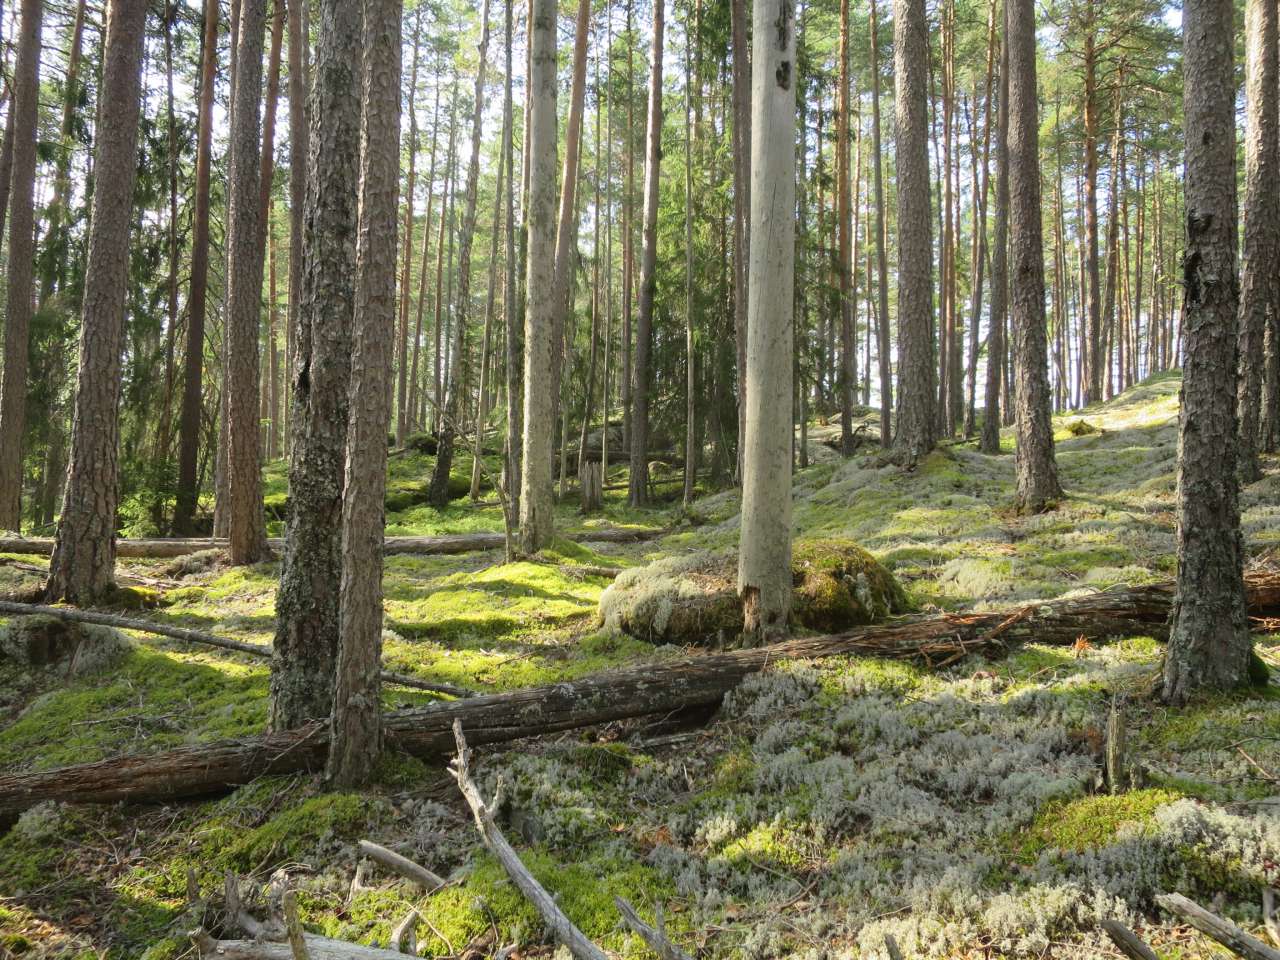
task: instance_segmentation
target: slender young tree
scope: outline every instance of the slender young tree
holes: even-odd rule
[[[342,514],[341,633],[326,776],[338,788],[362,784],[372,773],[381,749],[380,669],[383,613],[382,585],[387,443],[391,412],[391,373],[395,334],[401,68],[401,0],[363,0],[364,34],[357,267],[350,386],[350,408]]]
[[[449,503],[448,486],[458,429],[464,416],[463,398],[467,389],[465,365],[467,323],[469,319],[471,300],[471,263],[477,213],[478,182],[489,36],[489,1],[483,0],[481,14],[481,35],[479,43],[472,118],[472,137],[465,192],[465,204],[459,246],[458,280],[457,293],[453,314],[453,345],[451,350],[449,379],[433,475],[429,489],[429,503],[441,509]]]
[[[529,116],[526,134],[529,180],[526,220],[528,224],[524,370],[524,413],[520,509],[520,539],[522,552],[533,553],[550,543],[554,530],[552,494],[552,440],[554,429],[551,379],[555,301],[554,286],[556,211],[556,54],[557,6],[554,0],[530,0],[530,31]]]
[[[851,285],[852,202],[849,163],[850,153],[849,0],[840,0],[837,82],[835,190],[836,210],[836,273],[838,282],[841,352],[838,381],[840,393],[841,448],[844,455],[851,455],[853,446],[853,409],[855,390],[855,375],[853,299],[855,295]]]
[[[361,6],[348,0],[318,0],[319,23],[310,106],[310,130],[296,352],[289,473],[290,502],[281,577],[276,603],[277,623],[272,662],[270,725],[282,730],[331,715],[339,635],[342,511],[356,269],[357,187],[360,135]]]
[[[751,244],[747,369],[747,407],[738,590],[744,608],[744,643],[757,646],[787,632],[791,605],[791,500],[795,197],[796,63],[795,10],[793,0],[753,0],[753,22]]]
[[[693,143],[695,132],[692,114],[693,85],[692,78],[692,50],[695,34],[695,25],[692,17],[686,16],[684,66],[685,95],[684,100],[684,189],[685,205],[684,230],[685,254],[685,360],[686,367],[685,396],[685,463],[682,502],[686,509],[692,505],[698,467],[696,409],[697,378],[698,374],[693,312],[694,266],[693,220],[694,214],[693,185]],[[597,142],[599,138],[599,120],[597,116]],[[599,201],[597,188],[597,207]]]
[[[43,4],[40,0],[22,0],[10,111],[14,126],[7,139],[14,141],[9,196],[6,308],[3,369],[0,373],[0,529],[19,530],[21,521],[22,447],[26,410],[29,330],[32,315],[34,242],[34,193],[38,123],[39,66]]]
[[[203,394],[204,335],[207,306],[210,236],[210,174],[212,155],[213,108],[220,9],[219,0],[205,0],[198,113],[197,147],[187,319],[182,406],[180,418],[177,490],[173,526],[175,534],[188,535],[195,533],[195,517],[199,492],[198,464]]]
[[[927,76],[929,59],[928,28],[924,0],[895,0],[895,84],[898,221],[898,285],[899,369],[897,423],[894,433],[894,448],[899,458],[911,463],[928,453],[936,442],[935,402],[937,391],[932,295],[932,242],[928,138]]]
[[[1231,688],[1247,681],[1251,649],[1242,576],[1243,548],[1238,505],[1236,392],[1238,291],[1236,275],[1235,109],[1233,5],[1216,0],[1187,0],[1183,6],[1183,52],[1186,232],[1183,265],[1183,377],[1179,417],[1178,496],[1178,576],[1163,674],[1163,699],[1182,704],[1201,690]]]
[[[421,2],[416,10],[412,44],[412,53],[407,101],[409,120],[407,150],[409,162],[404,199],[403,256],[400,281],[399,309],[399,329],[397,341],[396,409],[395,426],[396,446],[404,447],[411,420],[408,407],[408,378],[410,365],[409,356],[410,347],[408,321],[410,308],[415,214],[415,196],[419,134],[416,105],[421,48],[423,13],[427,5]]]
[[[519,517],[520,460],[522,421],[521,370],[523,355],[521,316],[517,308],[518,292],[515,234],[515,182],[513,140],[513,64],[514,0],[506,0],[504,7],[504,55],[503,138],[501,147],[506,171],[505,183],[498,188],[504,195],[504,286],[503,307],[506,332],[505,356],[506,360],[506,402],[505,484],[512,501],[512,514]]]
[[[748,281],[750,237],[750,154],[752,139],[750,42],[748,36],[748,0],[730,0],[730,10],[732,45],[732,93],[733,115],[732,127],[734,206],[733,230],[734,234],[733,292],[738,388],[737,459],[734,476],[741,480],[743,443],[746,416],[745,377],[748,335]]]
[[[228,215],[227,238],[229,269],[227,301],[228,355],[227,405],[230,557],[233,564],[250,564],[262,560],[267,553],[260,473],[259,384],[259,341],[264,264],[261,195],[260,111],[267,0],[243,0],[237,52],[238,70],[232,112],[228,188]]]
[[[110,0],[106,12],[101,94],[103,107],[96,147],[89,246],[84,287],[77,386],[69,468],[45,598],[87,605],[107,597],[115,589],[115,516],[118,503],[118,457],[120,373],[129,267],[129,238],[137,164],[136,152],[141,84],[141,63],[147,4],[141,0]]]
[[[647,455],[649,407],[650,355],[652,346],[657,257],[657,222],[661,157],[663,44],[664,38],[664,0],[653,0],[653,41],[647,122],[640,281],[631,386],[633,408],[631,436],[629,482],[629,503],[634,507],[648,502],[648,472]]]
[[[1034,0],[1006,0],[1006,26],[1009,51],[1008,174],[1011,265],[1011,323],[1014,347],[1016,451],[1016,507],[1023,513],[1038,513],[1047,509],[1063,496],[1058,479],[1054,447],[1049,391],[1038,129],[1039,125],[1036,73],[1036,33]]]
[[[1268,0],[1250,0],[1246,7],[1246,97],[1247,109],[1241,276],[1238,412],[1240,429],[1240,472],[1242,481],[1250,483],[1261,477],[1259,458],[1264,346],[1268,312],[1280,308],[1277,292],[1278,245],[1280,241],[1280,198],[1276,179],[1280,176],[1280,117],[1278,113],[1280,69],[1277,58],[1277,4]]]
[[[1004,338],[1008,300],[1008,279],[1009,153],[1009,65],[1008,26],[1002,32],[997,100],[996,143],[996,186],[987,362],[983,426],[979,446],[982,452],[993,455],[1000,453],[1001,407],[1000,402],[1005,349]]]

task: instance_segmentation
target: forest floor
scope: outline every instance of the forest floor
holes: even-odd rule
[[[1154,894],[1176,889],[1256,930],[1262,886],[1280,883],[1280,691],[1273,685],[1171,711],[1143,696],[1161,652],[1149,637],[1075,650],[1030,644],[992,661],[970,658],[941,671],[856,656],[785,665],[747,679],[708,726],[673,734],[633,722],[480,752],[479,775],[487,789],[500,771],[509,786],[508,828],[526,862],[588,936],[625,958],[652,955],[619,927],[611,896],[623,894],[648,915],[661,902],[672,937],[699,957],[884,957],[885,933],[893,933],[908,957],[1118,957],[1098,933],[1099,920],[1115,916],[1137,927],[1167,960],[1217,956],[1204,938],[1159,916]],[[161,806],[81,808],[42,803],[0,840],[0,955],[174,958],[189,950],[182,928],[187,868],[214,897],[228,868],[261,884],[282,867],[296,880],[302,921],[315,933],[382,944],[410,905],[422,912],[421,953],[453,956],[491,930],[526,957],[551,955],[540,921],[486,853],[445,769],[393,755],[368,793],[326,794],[314,777],[266,778],[212,801]],[[844,461],[814,441],[815,463],[795,477],[796,535],[853,537],[896,572],[918,609],[1002,608],[1079,591],[1169,578],[1173,574],[1177,377],[1152,379],[1107,404],[1056,421],[1065,503],[1039,518],[1012,515],[1013,457],[987,457],[962,444],[939,449],[909,473],[877,463],[875,447]],[[386,560],[388,668],[495,692],[681,654],[599,628],[596,608],[609,580],[580,573],[574,565],[629,566],[694,550],[731,547],[737,536],[737,497],[724,492],[699,499],[687,515],[675,505],[636,511],[611,498],[602,517],[581,518],[568,503],[559,512],[562,531],[586,532],[594,524],[671,528],[663,539],[629,546],[562,542],[536,559],[505,565],[496,553]],[[126,656],[104,672],[71,680],[0,663],[0,770],[31,770],[255,732],[266,718],[267,665],[241,656],[138,636]],[[127,560],[124,570],[182,581],[141,615],[262,643],[271,640],[277,563],[242,569]],[[387,533],[424,534],[502,529],[499,508],[458,502],[443,513],[419,504],[431,458],[393,458]],[[1098,793],[1097,740],[1114,693],[1127,693],[1130,748],[1144,771],[1143,786],[1115,796]],[[1280,545],[1280,461],[1242,495],[1247,546],[1255,558]],[[353,887],[360,838],[391,846],[452,880],[431,896],[376,869]],[[32,586],[39,574],[0,562],[0,592]],[[283,505],[283,473],[273,466],[266,499],[277,516]],[[431,695],[388,689],[388,706],[425,703]],[[1258,638],[1262,659],[1280,665],[1280,636]]]

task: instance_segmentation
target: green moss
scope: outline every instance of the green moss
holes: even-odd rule
[[[834,539],[798,540],[793,546],[792,569],[796,579],[794,617],[802,626],[821,631],[832,631],[877,622],[892,614],[905,612],[908,607],[906,595],[892,574],[867,551],[851,541]]]
[[[1180,794],[1167,789],[1142,789],[1115,795],[1096,795],[1052,803],[1039,812],[1035,820],[1019,839],[1019,859],[1031,863],[1042,850],[1058,849],[1078,852],[1103,846],[1113,841],[1124,824],[1146,826],[1153,822],[1156,809],[1180,798]]]
[[[385,811],[383,805],[362,794],[322,794],[285,807],[260,825],[248,830],[237,829],[229,820],[208,829],[204,845],[210,855],[224,867],[241,872],[261,869],[288,860],[306,860],[320,845],[354,841],[363,836]]]
[[[607,784],[615,784],[620,782],[636,763],[636,757],[626,745],[619,743],[585,744],[576,745],[570,749],[566,759],[577,770],[592,780]]]

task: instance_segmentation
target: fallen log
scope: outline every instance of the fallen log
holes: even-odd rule
[[[384,554],[448,555],[504,548],[504,535],[500,532],[479,532],[475,533],[422,537],[405,536],[384,538]],[[173,558],[212,549],[226,549],[228,540],[212,538],[176,538],[122,539],[116,541],[118,556],[133,558]],[[566,538],[574,542],[634,543],[654,539],[666,532],[662,529],[605,527],[567,534]],[[53,538],[32,538],[10,537],[0,539],[0,554],[52,555],[54,543]],[[268,541],[269,548],[278,554],[284,550],[284,541],[274,537]]]
[[[23,616],[43,615],[67,621],[100,625],[162,636],[188,643],[215,647],[266,659],[272,656],[271,646],[245,642],[179,627],[175,627],[99,612],[0,600],[0,614]],[[473,691],[452,685],[426,681],[407,675],[383,670],[382,677],[384,682],[416,689],[462,697],[473,696]]]
[[[202,930],[197,930],[192,936],[201,958],[217,958],[221,960],[294,960],[296,952],[289,942],[274,942],[251,940],[215,940]],[[398,952],[310,935],[303,935],[303,942],[307,956],[312,960],[404,960],[405,955]]]
[[[1263,942],[1232,923],[1210,912],[1191,900],[1179,894],[1171,893],[1157,896],[1156,901],[1161,907],[1208,936],[1235,954],[1248,960],[1280,960],[1280,951],[1273,949]]]
[[[715,705],[746,676],[780,660],[858,655],[918,661],[937,669],[972,654],[999,652],[1024,641],[1069,646],[1082,637],[1091,642],[1138,634],[1165,638],[1174,585],[1163,583],[1072,597],[1025,607],[1013,613],[955,613],[858,628],[841,634],[797,638],[765,647],[686,657],[610,671],[573,681],[475,697],[388,713],[383,723],[387,745],[417,756],[438,759],[452,752],[454,720],[461,720],[473,745],[501,743],[609,722]],[[128,755],[41,772],[0,775],[0,816],[12,815],[46,799],[77,803],[154,802],[224,792],[261,776],[322,769],[328,745],[325,725],[319,722],[302,728],[185,747],[149,755]],[[1280,572],[1252,572],[1246,580],[1251,614],[1264,617],[1280,611]]]

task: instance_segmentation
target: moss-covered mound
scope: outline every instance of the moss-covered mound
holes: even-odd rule
[[[600,619],[607,628],[653,642],[690,643],[732,639],[742,628],[741,604],[736,592],[737,556],[733,550],[662,559],[647,566],[624,571],[600,598]],[[792,570],[794,589],[792,620],[795,625],[819,631],[833,631],[875,622],[907,608],[906,596],[890,572],[855,542],[839,539],[800,540],[793,545]]]
[[[58,668],[70,676],[89,673],[115,663],[129,648],[129,640],[112,628],[74,623],[50,616],[16,617],[0,630],[0,656],[28,668]]]

